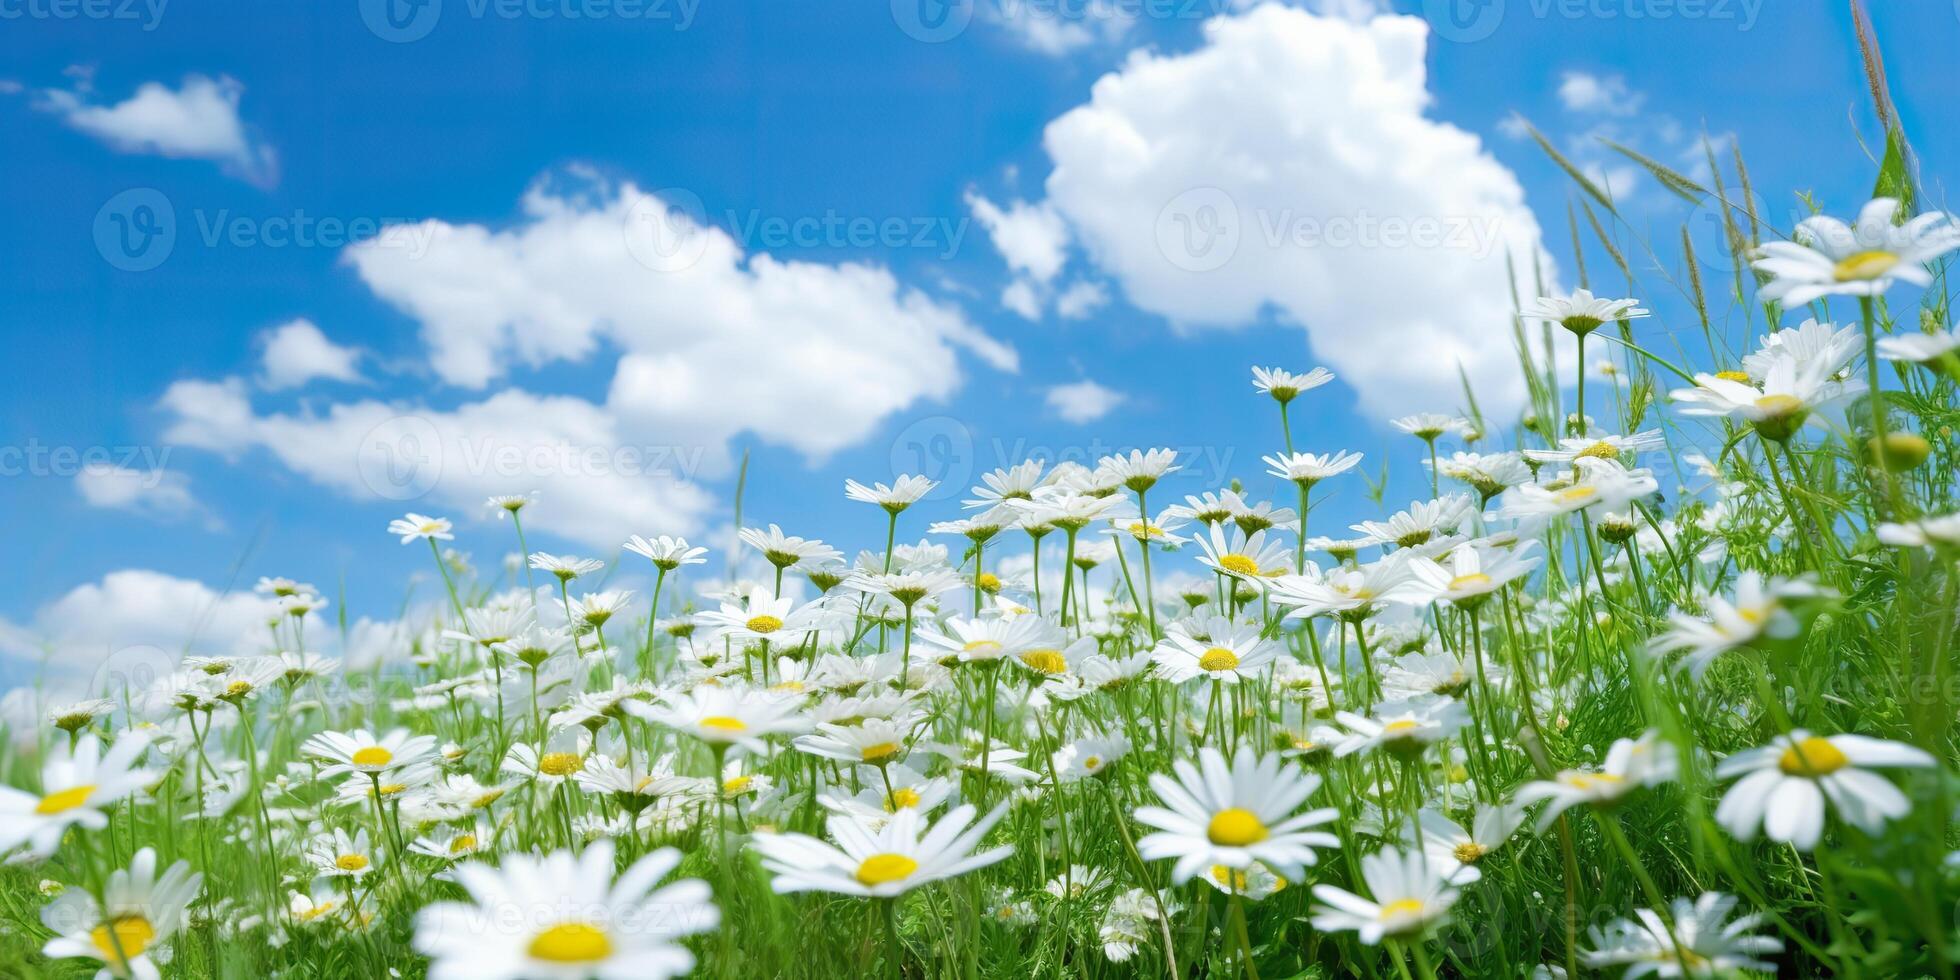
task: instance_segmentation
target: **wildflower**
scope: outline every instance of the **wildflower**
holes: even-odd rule
[[[955,617],[946,620],[943,633],[929,628],[919,630],[916,637],[929,651],[938,650],[962,663],[997,661],[1003,658],[1019,658],[1026,653],[1060,646],[1061,639],[1053,628],[1036,616],[1016,616],[1004,618],[970,619]]]
[[[1408,566],[1412,577],[1437,601],[1446,601],[1459,608],[1474,609],[1509,583],[1527,577],[1543,560],[1531,552],[1537,542],[1526,542],[1515,549],[1487,549],[1471,544],[1453,548],[1443,563],[1422,557],[1414,557]]]
[[[1880,542],[1897,547],[1924,547],[1938,550],[1960,548],[1960,512],[1904,522],[1880,524],[1876,530],[1876,537]]]
[[[1663,447],[1666,441],[1658,430],[1650,430],[1628,435],[1604,434],[1561,438],[1557,449],[1525,450],[1523,456],[1539,462],[1561,462],[1570,463],[1579,458],[1591,458],[1623,462],[1628,462],[1635,453]]]
[[[1450,872],[1419,851],[1405,852],[1391,848],[1361,858],[1361,874],[1372,899],[1326,884],[1314,885],[1313,894],[1320,901],[1312,920],[1315,928],[1325,931],[1355,930],[1362,944],[1377,945],[1385,938],[1400,939],[1418,936],[1448,921],[1449,913],[1460,894],[1449,880]]]
[[[486,499],[486,506],[496,512],[500,520],[506,517],[514,516],[535,500],[535,496],[530,493],[517,494],[493,495]]]
[[[791,597],[774,597],[766,588],[757,587],[748,591],[740,603],[727,600],[722,601],[718,610],[700,612],[696,617],[698,623],[716,628],[716,634],[741,642],[776,640],[788,638],[793,642],[800,641],[802,632],[813,625],[815,610],[807,606],[799,610]]]
[[[1207,535],[1198,535],[1196,539],[1204,554],[1197,560],[1207,567],[1238,580],[1258,583],[1262,577],[1290,570],[1292,566],[1291,556],[1284,544],[1276,540],[1269,541],[1264,530],[1248,533],[1235,528],[1228,532],[1220,523],[1213,523]]]
[[[1589,930],[1595,949],[1584,954],[1589,967],[1629,966],[1623,976],[1632,980],[1648,976],[1671,978],[1689,975],[1700,977],[1726,976],[1741,971],[1776,973],[1777,965],[1760,957],[1780,953],[1784,947],[1778,938],[1749,934],[1761,925],[1762,916],[1751,914],[1728,920],[1737,903],[1733,897],[1712,891],[1692,902],[1682,897],[1672,901],[1670,923],[1648,908],[1637,910],[1635,919],[1618,919],[1601,929]]]
[[[50,706],[47,712],[48,723],[58,729],[72,734],[88,727],[98,718],[114,712],[116,703],[106,699],[89,699]]]
[[[655,888],[680,862],[681,854],[671,847],[652,851],[615,878],[612,843],[601,839],[578,853],[560,850],[543,856],[507,854],[496,867],[474,861],[456,865],[452,875],[473,901],[431,903],[416,915],[415,949],[430,959],[431,980],[518,980],[529,977],[641,977],[663,980],[690,972],[695,957],[677,940],[716,928],[721,918],[705,882],[688,878]]]
[[[854,480],[846,480],[846,496],[849,500],[876,504],[894,516],[924,497],[937,486],[937,482],[918,475],[901,475],[895,479],[891,487],[879,482],[868,487]]]
[[[1960,327],[1941,332],[1910,334],[1877,339],[1875,346],[1878,357],[1890,361],[1915,363],[1929,366],[1960,350]]]
[[[1766,746],[1739,752],[1722,760],[1717,769],[1718,778],[1742,777],[1722,798],[1715,815],[1716,821],[1742,841],[1752,840],[1760,827],[1770,839],[1810,852],[1820,840],[1828,803],[1848,823],[1871,835],[1880,832],[1887,820],[1903,817],[1911,809],[1908,798],[1887,780],[1867,770],[1871,767],[1934,767],[1937,762],[1927,753],[1905,744],[1849,734],[1821,737],[1797,728]]]
[[[1345,757],[1366,750],[1382,749],[1403,757],[1418,755],[1429,746],[1452,737],[1469,722],[1468,709],[1460,702],[1448,697],[1427,695],[1377,704],[1368,716],[1345,711],[1336,713],[1336,719],[1354,734],[1335,749],[1336,756]]]
[[[1260,676],[1276,654],[1278,646],[1262,638],[1260,626],[1254,623],[1237,624],[1221,620],[1218,628],[1201,637],[1190,635],[1183,624],[1173,624],[1152,654],[1160,675],[1176,684],[1202,676],[1210,680],[1235,685],[1243,678]]]
[[[105,756],[97,736],[85,733],[75,744],[72,753],[66,746],[51,746],[42,767],[40,795],[0,784],[0,855],[26,844],[28,851],[39,858],[53,854],[70,825],[93,831],[107,827],[106,806],[152,784],[161,774],[133,766],[152,741],[141,732],[129,732],[118,738]]]
[[[1169,449],[1158,448],[1147,451],[1133,450],[1127,455],[1118,454],[1104,457],[1097,463],[1100,478],[1123,486],[1137,493],[1146,492],[1164,476],[1182,469],[1175,464],[1177,451]]]
[[[308,847],[305,857],[312,866],[316,875],[333,878],[361,879],[375,870],[375,852],[371,846],[367,829],[363,827],[351,836],[342,828],[334,828],[330,835],[316,841]]]
[[[624,549],[649,559],[658,568],[664,571],[671,571],[682,566],[706,563],[707,548],[690,546],[686,539],[664,535],[649,539],[633,534],[624,545]]]
[[[1326,455],[1305,453],[1278,454],[1264,457],[1262,461],[1267,464],[1271,475],[1294,482],[1304,488],[1309,488],[1327,478],[1347,472],[1359,464],[1363,458],[1361,454],[1342,451]]]
[[[104,966],[99,976],[156,978],[160,975],[158,964],[170,962],[170,938],[189,923],[188,909],[200,892],[204,875],[192,871],[186,861],[176,861],[160,875],[156,872],[157,856],[153,848],[145,847],[135,853],[129,868],[112,871],[103,890],[105,901],[100,905],[92,894],[78,888],[63,895],[42,911],[43,922],[58,933],[42,947],[41,954],[52,959],[85,958],[100,960]]]
[[[1252,370],[1255,389],[1266,394],[1284,406],[1300,394],[1331,382],[1336,377],[1324,367],[1316,367],[1304,374],[1297,374],[1281,369],[1254,366]]]
[[[975,853],[974,849],[1007,810],[1003,803],[974,823],[975,808],[967,804],[958,807],[930,826],[916,809],[901,809],[881,828],[873,832],[848,816],[831,816],[826,825],[835,845],[798,833],[756,836],[751,843],[773,876],[772,889],[780,894],[808,891],[822,891],[862,897],[891,898],[935,881],[951,878],[1004,860],[1014,849],[1006,844]]]
[[[821,757],[882,767],[896,762],[917,722],[914,716],[898,719],[868,718],[856,725],[819,724],[815,734],[798,736],[792,743],[797,749]]]
[[[406,729],[396,728],[379,737],[364,728],[350,732],[326,731],[313,736],[301,747],[305,753],[332,763],[319,771],[323,778],[345,773],[358,773],[373,777],[423,761],[436,749],[436,738],[428,735],[411,735]]]
[[[1140,853],[1147,861],[1176,857],[1171,880],[1182,883],[1214,864],[1243,870],[1257,860],[1278,872],[1297,877],[1318,859],[1313,847],[1339,847],[1339,840],[1330,834],[1308,829],[1334,820],[1338,812],[1331,808],[1294,812],[1320,787],[1320,777],[1283,763],[1279,755],[1261,755],[1242,745],[1229,764],[1215,748],[1202,749],[1196,766],[1184,759],[1174,763],[1175,778],[1160,773],[1151,775],[1149,784],[1164,806],[1146,806],[1136,811],[1137,822],[1159,829],[1136,842]]]
[[[974,498],[962,502],[967,509],[993,508],[1017,500],[1031,500],[1035,489],[1042,485],[1043,467],[1040,461],[1028,460],[1009,468],[997,469],[981,475],[983,485],[971,488]]]
[[[1762,298],[1796,308],[1828,295],[1875,296],[1887,291],[1896,281],[1925,287],[1933,280],[1924,265],[1960,246],[1960,233],[1944,213],[1923,213],[1902,224],[1894,223],[1903,203],[1893,198],[1875,198],[1862,208],[1853,226],[1823,214],[1809,217],[1797,226],[1792,241],[1765,243],[1753,264],[1756,270],[1774,277],[1761,291]]]
[[[1434,443],[1440,436],[1451,434],[1465,437],[1474,430],[1468,419],[1436,413],[1420,413],[1391,420],[1393,426],[1428,443]]]
[[[713,746],[737,746],[758,753],[766,750],[765,738],[769,735],[804,731],[807,726],[799,716],[796,702],[784,698],[717,687],[703,687],[691,694],[675,693],[656,705],[630,700],[622,704],[628,713],[694,737]]]
[[[1434,809],[1424,809],[1419,815],[1422,848],[1433,863],[1444,871],[1446,879],[1453,885],[1466,885],[1480,880],[1482,875],[1477,865],[1482,859],[1502,846],[1522,823],[1525,816],[1524,808],[1514,805],[1491,805],[1480,808],[1468,830]]]
[[[837,550],[817,540],[785,535],[777,525],[771,523],[766,530],[743,528],[739,535],[740,541],[762,553],[770,564],[782,570],[798,566],[819,566],[842,557]]]
[[[448,519],[431,517],[410,512],[405,517],[396,519],[389,524],[388,533],[400,535],[402,545],[417,539],[453,541],[452,524]]]
[[[1649,311],[1639,307],[1637,299],[1608,299],[1596,297],[1588,290],[1580,288],[1568,296],[1546,296],[1537,298],[1526,304],[1520,315],[1525,319],[1546,321],[1558,324],[1575,335],[1583,337],[1608,322],[1617,322],[1649,316]]]
[[[1528,806],[1541,800],[1551,801],[1537,819],[1536,830],[1542,834],[1566,808],[1583,803],[1609,808],[1634,791],[1673,780],[1677,771],[1677,762],[1673,745],[1662,740],[1658,731],[1650,730],[1637,739],[1618,739],[1611,746],[1601,767],[1596,770],[1569,769],[1558,772],[1551,780],[1531,782],[1519,788],[1513,797],[1518,806]]]
[[[1802,625],[1788,607],[1790,600],[1818,598],[1832,594],[1807,579],[1767,579],[1752,570],[1739,576],[1734,586],[1735,602],[1713,595],[1706,600],[1707,619],[1676,613],[1671,617],[1671,627],[1654,639],[1651,649],[1660,656],[1680,655],[1676,665],[1698,681],[1717,657],[1729,651],[1756,643],[1762,639],[1785,640],[1796,637]]]
[[[1697,387],[1672,391],[1669,397],[1688,406],[1681,409],[1683,415],[1734,417],[1751,424],[1761,435],[1773,441],[1788,441],[1815,410],[1842,397],[1864,390],[1861,382],[1833,380],[1822,361],[1805,365],[1785,354],[1769,362],[1760,385],[1717,375],[1696,374]]]

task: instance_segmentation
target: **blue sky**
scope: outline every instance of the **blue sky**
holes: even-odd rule
[[[1863,203],[1875,170],[1857,142],[1877,132],[1843,5],[1666,0],[1498,0],[1394,4],[1409,19],[1373,21],[1366,1],[1254,10],[1228,0],[953,4],[943,40],[907,0],[891,4],[444,0],[391,28],[382,3],[119,6],[0,0],[0,110],[8,136],[0,194],[0,321],[12,358],[1,463],[0,680],[46,649],[75,666],[132,642],[233,642],[242,616],[208,608],[261,575],[290,575],[347,598],[350,616],[393,617],[428,558],[382,532],[405,509],[452,515],[480,565],[511,546],[477,501],[487,492],[540,489],[532,545],[610,558],[625,535],[679,532],[709,542],[729,526],[734,459],[752,454],[744,516],[854,548],[875,545],[880,515],[842,499],[841,483],[918,469],[958,485],[1036,450],[1077,458],[1117,447],[1175,446],[1193,454],[1162,500],[1241,477],[1256,494],[1277,492],[1257,458],[1279,447],[1276,418],[1249,389],[1248,366],[1333,364],[1343,380],[1299,403],[1300,449],[1356,449],[1392,466],[1391,508],[1427,489],[1411,442],[1380,424],[1389,413],[1458,408],[1454,361],[1495,351],[1479,370],[1502,407],[1509,331],[1491,309],[1504,250],[1543,247],[1561,285],[1575,283],[1564,214],[1573,188],[1510,121],[1519,113],[1613,187],[1631,227],[1670,242],[1690,209],[1597,144],[1605,134],[1699,176],[1697,135],[1739,140],[1769,211],[1789,215],[1801,190],[1840,215]],[[1876,25],[1908,132],[1929,176],[1953,155],[1955,7],[1930,2],[1881,4]],[[1404,243],[1332,244],[1334,230],[1400,214],[1495,243],[1442,261]],[[1220,268],[1166,245],[1219,192],[1235,209],[1241,242]],[[377,434],[395,449],[427,432],[447,447],[441,474],[411,473],[401,497],[362,456]],[[1325,529],[1377,513],[1351,479],[1314,518]],[[496,464],[494,452],[551,445],[595,453],[597,462]],[[1664,347],[1684,316],[1676,298],[1657,294],[1643,336]],[[1614,289],[1604,253],[1585,256],[1602,292]],[[633,239],[635,214],[680,239]],[[1718,312],[1739,339],[1744,317],[1718,300]],[[174,244],[130,251],[168,225]],[[1403,333],[1417,307],[1446,311]]]

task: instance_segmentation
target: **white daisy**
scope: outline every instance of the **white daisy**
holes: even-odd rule
[[[51,746],[43,763],[39,795],[0,784],[0,856],[25,843],[29,852],[41,858],[53,854],[69,826],[101,831],[108,823],[105,807],[150,785],[161,775],[157,772],[133,767],[150,743],[149,735],[137,730],[121,735],[105,755],[95,734],[86,734],[77,740],[72,751],[61,745]]]
[[[1878,834],[1888,820],[1904,816],[1910,809],[1909,799],[1889,781],[1867,769],[1871,767],[1934,767],[1937,763],[1929,754],[1906,744],[1850,734],[1819,737],[1797,728],[1769,745],[1732,754],[1717,765],[1717,778],[1743,777],[1725,794],[1715,813],[1716,821],[1742,841],[1753,840],[1759,828],[1772,840],[1789,844],[1802,852],[1812,850],[1820,839],[1827,809],[1834,809],[1848,823],[1869,834]]]
[[[1943,212],[1920,214],[1902,224],[1894,223],[1903,203],[1894,198],[1876,198],[1862,208],[1853,226],[1823,214],[1807,218],[1796,227],[1792,241],[1766,243],[1753,263],[1756,270],[1774,277],[1761,291],[1762,298],[1796,308],[1828,295],[1875,296],[1887,291],[1896,281],[1925,286],[1933,280],[1925,265],[1960,245],[1960,232]]]
[[[130,868],[113,870],[103,890],[104,901],[99,905],[94,896],[81,889],[70,890],[41,911],[43,922],[58,934],[40,949],[50,959],[85,958],[100,960],[104,965],[98,976],[155,980],[160,976],[159,965],[170,962],[169,939],[189,922],[188,909],[201,890],[203,874],[192,872],[187,862],[177,861],[160,875],[156,873],[157,854],[147,846],[134,854]]]
[[[1174,763],[1175,777],[1153,773],[1148,782],[1164,806],[1144,806],[1135,812],[1137,822],[1159,829],[1136,843],[1145,860],[1176,858],[1171,880],[1182,883],[1214,864],[1243,870],[1257,860],[1281,874],[1297,877],[1318,860],[1314,847],[1339,847],[1339,840],[1331,834],[1308,829],[1335,820],[1338,812],[1330,807],[1295,813],[1320,786],[1320,777],[1284,763],[1279,755],[1257,755],[1249,746],[1241,746],[1230,763],[1213,747],[1201,750],[1197,766],[1184,759]]]
[[[862,897],[891,898],[916,888],[999,862],[1012,854],[1012,846],[1003,845],[975,853],[974,849],[1007,811],[1005,802],[974,823],[975,807],[963,804],[932,825],[916,809],[902,808],[881,828],[873,831],[849,816],[832,816],[825,824],[836,845],[799,833],[755,836],[750,845],[761,855],[763,867],[773,874],[772,888],[778,893],[821,891]]]
[[[1449,913],[1460,894],[1449,880],[1450,869],[1443,868],[1420,851],[1405,852],[1391,848],[1361,858],[1361,874],[1371,899],[1328,884],[1315,885],[1312,893],[1320,901],[1312,920],[1315,928],[1325,931],[1355,930],[1362,943],[1375,946],[1385,938],[1403,939],[1418,936],[1448,921]]]

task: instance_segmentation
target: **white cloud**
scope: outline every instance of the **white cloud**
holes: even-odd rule
[[[1003,29],[1025,48],[1052,57],[1065,56],[1096,44],[1113,44],[1122,40],[1135,25],[1136,15],[1131,5],[1115,0],[1094,0],[1060,4],[1038,0],[978,0],[980,16]]]
[[[1065,421],[1075,424],[1082,424],[1098,420],[1113,411],[1126,398],[1122,394],[1088,379],[1077,382],[1049,387],[1045,398],[1047,406]]]
[[[259,336],[263,351],[261,382],[265,387],[276,390],[299,387],[315,379],[324,379],[358,383],[364,380],[357,367],[361,354],[357,349],[338,346],[329,340],[311,320],[300,318],[264,332]]]
[[[686,433],[690,442],[718,443],[742,431],[818,458],[866,438],[883,419],[918,402],[948,398],[960,385],[962,349],[1001,371],[1017,369],[1017,355],[970,324],[959,309],[901,285],[886,268],[862,263],[824,264],[745,254],[730,235],[666,208],[678,196],[652,197],[631,186],[586,186],[559,193],[540,183],[524,196],[525,221],[506,231],[427,220],[406,237],[428,241],[427,253],[418,257],[373,241],[349,249],[345,257],[376,294],[420,321],[437,376],[452,384],[481,388],[516,363],[531,365],[587,359],[604,340],[622,350],[606,405],[633,432]]]
[[[220,593],[201,583],[150,570],[126,569],[108,573],[98,582],[81,585],[40,609],[26,625],[16,625],[0,619],[0,654],[35,661],[52,652],[50,667],[71,673],[86,670],[121,652],[128,657],[132,648],[149,647],[173,657],[180,652],[223,654],[255,651],[266,634],[267,614],[273,610],[265,599],[248,593]]]
[[[539,491],[542,504],[527,514],[527,525],[601,548],[612,548],[631,533],[693,533],[713,498],[692,480],[710,461],[705,443],[659,443],[631,438],[607,408],[572,396],[540,396],[512,388],[447,412],[370,400],[333,405],[325,414],[255,414],[243,381],[179,381],[166,390],[158,406],[172,418],[164,438],[171,443],[236,455],[262,449],[292,471],[356,500],[398,501],[403,508],[440,509],[457,518],[486,518],[484,499],[493,494]]]
[[[1003,289],[1000,300],[1002,306],[1029,320],[1039,320],[1042,313],[1042,300],[1036,287],[1025,279],[1016,279]]]
[[[978,193],[969,191],[966,196],[966,202],[974,215],[988,232],[995,247],[1012,271],[1025,274],[1038,283],[1048,283],[1065,265],[1069,240],[1068,228],[1060,216],[1049,206],[1016,200],[1004,209]]]
[[[1055,305],[1057,315],[1065,319],[1079,319],[1086,318],[1105,305],[1109,299],[1107,291],[1100,283],[1084,280],[1073,283],[1058,296]]]
[[[77,490],[87,504],[93,507],[126,511],[164,520],[174,520],[205,512],[191,491],[189,476],[182,472],[164,469],[141,470],[108,463],[93,462],[84,465],[75,475]]]
[[[1563,73],[1557,93],[1562,104],[1568,111],[1622,116],[1636,114],[1643,101],[1643,96],[1629,89],[1624,79],[1619,76],[1601,76],[1578,70]]]
[[[1186,328],[1245,326],[1270,308],[1307,329],[1317,356],[1350,380],[1373,413],[1406,410],[1418,393],[1425,408],[1455,400],[1460,363],[1489,409],[1505,411],[1522,403],[1522,383],[1508,340],[1512,306],[1505,268],[1507,251],[1528,271],[1541,236],[1517,178],[1486,151],[1477,136],[1423,116],[1430,102],[1423,62],[1428,27],[1417,17],[1381,16],[1362,24],[1268,4],[1206,23],[1204,47],[1181,56],[1135,51],[1121,69],[1096,81],[1089,101],[1050,123],[1044,141],[1053,163],[1046,202],[1066,218],[1091,260],[1118,283],[1131,303]]]
[[[260,186],[270,186],[278,181],[277,151],[250,136],[238,112],[245,86],[230,77],[212,78],[195,73],[186,75],[176,90],[161,82],[144,82],[129,99],[108,106],[92,102],[86,81],[73,90],[51,89],[41,92],[36,107],[61,117],[68,125],[98,139],[121,152],[218,162],[228,174]]]

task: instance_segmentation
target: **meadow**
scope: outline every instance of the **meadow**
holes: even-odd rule
[[[1783,228],[1757,212],[1741,151],[1711,146],[1696,177],[1623,149],[1665,189],[1720,216],[1726,256],[1696,255],[1692,238],[1641,240],[1608,194],[1541,140],[1572,177],[1573,290],[1524,293],[1490,340],[1515,349],[1531,403],[1520,417],[1484,417],[1475,391],[1423,394],[1393,460],[1295,443],[1294,426],[1333,377],[1322,369],[1252,368],[1240,420],[1272,452],[1239,482],[1168,500],[1176,452],[1141,448],[1082,464],[1035,459],[986,474],[956,505],[926,499],[936,484],[917,474],[842,488],[862,506],[862,551],[795,535],[795,514],[742,527],[735,555],[621,528],[623,561],[656,583],[646,596],[605,587],[612,562],[531,550],[523,522],[552,503],[512,486],[472,537],[441,515],[405,514],[371,545],[425,550],[443,601],[397,658],[357,670],[314,650],[341,607],[311,584],[266,577],[263,649],[190,658],[155,678],[109,672],[85,699],[50,699],[35,730],[7,732],[0,784],[0,974],[8,977],[1182,977],[1955,976],[1960,861],[1952,820],[1960,520],[1954,504],[1960,351],[1945,276],[1960,229],[1926,200],[1906,136],[1875,81],[1884,144],[1874,148],[1871,203]],[[1344,528],[1314,512],[1333,481],[1373,494],[1381,516]],[[1404,506],[1380,499],[1382,467],[1423,472],[1431,494]],[[522,554],[521,566],[479,574],[455,548]],[[1665,295],[1681,317],[1650,314],[1641,296]],[[710,581],[709,560],[756,575]]]

